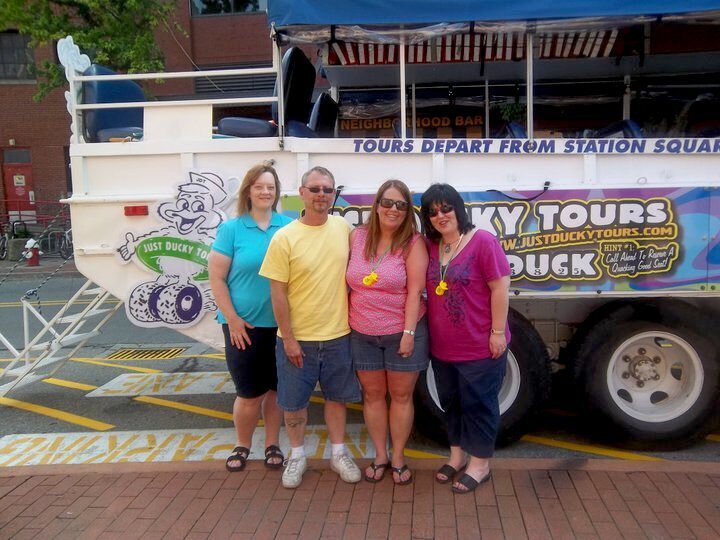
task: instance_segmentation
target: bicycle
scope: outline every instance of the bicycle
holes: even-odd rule
[[[8,250],[8,244],[9,234],[6,225],[0,225],[0,233],[1,231],[0,240],[0,260],[5,260],[7,256]]]
[[[74,250],[72,238],[72,229],[70,228],[65,231],[60,239],[59,246],[58,250],[60,255],[63,259],[67,260],[73,257],[73,252]]]
[[[9,246],[9,242],[11,239],[24,238],[29,238],[32,236],[28,231],[26,223],[21,221],[12,221],[11,223],[2,225],[2,234],[0,237],[0,260],[4,260],[7,258]]]

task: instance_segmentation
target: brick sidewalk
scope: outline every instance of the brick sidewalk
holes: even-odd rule
[[[535,460],[501,459],[493,461],[493,480],[481,486],[473,495],[452,495],[448,486],[435,484],[432,473],[442,462],[435,460],[409,461],[416,475],[411,486],[394,487],[390,475],[378,484],[347,485],[328,469],[328,461],[313,461],[299,490],[285,490],[280,485],[280,471],[266,471],[260,462],[250,462],[244,473],[226,473],[222,462],[206,462],[18,467],[0,470],[0,538],[144,538],[268,538],[394,538],[508,538],[629,539],[690,538],[717,539],[720,535],[720,465],[716,463],[673,462],[636,462],[601,460]]]

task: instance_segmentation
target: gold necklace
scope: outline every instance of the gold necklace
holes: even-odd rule
[[[443,296],[448,289],[449,291],[449,287],[445,279],[450,264],[457,254],[460,245],[464,236],[464,232],[460,237],[450,258],[447,263],[443,270],[442,260],[442,256],[439,256],[439,267],[440,281],[435,290],[435,294],[439,296]],[[441,246],[442,248],[444,243],[441,239]]]

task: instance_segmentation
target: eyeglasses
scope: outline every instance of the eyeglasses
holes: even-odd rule
[[[321,192],[321,191],[325,194],[331,194],[335,192],[335,188],[325,187],[321,187],[323,188],[316,186],[312,187],[302,186],[304,187],[312,193],[316,194]]]
[[[454,207],[444,204],[438,208],[434,207],[429,208],[428,213],[429,217],[436,217],[439,213],[448,214],[455,211]]]
[[[396,207],[398,211],[407,211],[410,205],[406,202],[401,200],[396,200],[385,198],[381,198],[379,201],[380,206],[388,209],[394,206]]]

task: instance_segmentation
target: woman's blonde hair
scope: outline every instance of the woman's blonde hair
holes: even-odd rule
[[[406,251],[410,247],[412,239],[417,232],[411,194],[409,189],[405,183],[396,179],[389,179],[381,185],[376,194],[366,226],[368,231],[364,254],[365,260],[370,260],[375,257],[380,237],[380,225],[377,211],[380,200],[387,189],[394,188],[401,193],[404,200],[409,206],[402,223],[394,233],[392,240],[390,249],[393,254],[400,250]]]
[[[241,215],[249,213],[252,208],[252,204],[250,198],[250,189],[261,175],[265,173],[269,173],[273,176],[275,185],[275,199],[272,206],[272,210],[276,211],[281,189],[279,178],[277,172],[271,164],[267,163],[263,163],[254,166],[247,171],[239,188],[238,199],[237,214]]]

